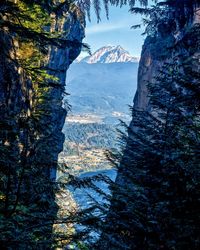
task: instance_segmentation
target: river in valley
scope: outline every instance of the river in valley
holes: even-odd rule
[[[90,206],[91,202],[91,197],[101,204],[105,201],[102,200],[104,200],[102,196],[92,188],[76,188],[76,189],[72,191],[74,199],[80,207],[82,209],[88,208]],[[84,179],[88,177],[95,177],[96,175],[100,175],[100,174],[107,177],[113,181],[115,181],[115,180],[117,173],[115,169],[104,169],[106,170],[101,170],[93,172],[87,172],[80,175],[79,178]],[[106,182],[102,181],[93,181],[93,182],[95,185],[96,186],[105,193],[108,194],[110,194],[109,186]]]

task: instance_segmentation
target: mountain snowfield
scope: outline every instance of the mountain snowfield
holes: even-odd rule
[[[122,48],[120,45],[116,46],[112,46],[108,45],[109,46],[105,46],[99,49],[91,55],[79,60],[78,62],[85,62],[90,64],[99,63],[105,63],[128,62],[139,62],[139,58],[131,56],[129,52]]]

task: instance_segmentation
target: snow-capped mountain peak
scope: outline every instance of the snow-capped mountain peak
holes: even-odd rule
[[[109,46],[105,46],[99,49],[90,56],[88,56],[79,61],[81,62],[85,62],[90,64],[97,63],[107,63],[124,62],[137,62],[140,60],[136,57],[134,57],[130,55],[128,51],[124,50],[120,45],[116,46],[112,46],[108,45]]]

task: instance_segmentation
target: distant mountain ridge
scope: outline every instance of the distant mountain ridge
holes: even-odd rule
[[[90,56],[88,56],[80,60],[79,63],[80,63],[84,62],[89,64],[100,63],[110,63],[125,62],[123,63],[130,62],[139,62],[139,58],[131,56],[129,52],[125,50],[119,45],[117,46],[105,46],[99,49]]]

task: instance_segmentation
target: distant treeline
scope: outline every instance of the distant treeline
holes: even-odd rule
[[[67,123],[69,124],[65,124],[63,131],[66,137],[65,141],[64,150],[64,152],[67,148],[69,144],[69,142],[73,142],[77,144],[82,144],[87,148],[108,148],[108,149],[117,147],[117,142],[118,134],[115,128],[114,128],[107,124],[91,123],[87,124],[75,123]]]

